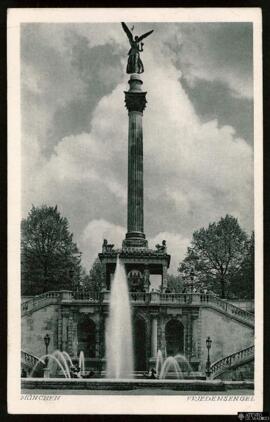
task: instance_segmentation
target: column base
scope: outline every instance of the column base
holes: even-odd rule
[[[126,234],[126,238],[123,241],[122,246],[123,248],[134,247],[140,247],[147,248],[148,246],[148,242],[145,238],[145,236],[143,233],[139,232],[129,232]]]

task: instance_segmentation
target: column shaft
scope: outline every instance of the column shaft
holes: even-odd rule
[[[143,233],[144,230],[143,223],[143,149],[142,114],[140,111],[129,111],[129,125],[128,148],[128,233]]]
[[[141,88],[142,82],[139,75],[133,74],[130,78],[129,83],[130,87],[129,91],[125,91],[125,101],[129,114],[128,150],[128,204],[127,227],[127,231],[126,238],[123,243],[123,247],[147,247],[147,242],[144,235],[143,184],[143,139],[142,118],[146,103],[146,92],[143,92]]]

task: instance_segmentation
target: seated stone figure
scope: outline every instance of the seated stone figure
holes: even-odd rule
[[[108,244],[108,243],[107,239],[105,239],[103,240],[102,251],[103,253],[110,252],[113,250],[114,246],[114,244]]]
[[[156,245],[156,248],[158,252],[161,252],[166,253],[167,250],[166,245],[166,240],[163,240],[161,245],[159,244]]]

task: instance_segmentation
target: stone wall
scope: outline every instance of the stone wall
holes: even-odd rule
[[[201,308],[200,312],[201,320],[201,358],[202,366],[204,367],[207,357],[207,351],[205,341],[209,335],[212,341],[212,346],[210,352],[210,359],[212,363],[222,358],[247,347],[254,344],[254,330],[252,328],[213,309],[205,308]]]
[[[156,332],[155,348],[160,349],[165,353],[165,331],[166,323],[173,319],[178,320],[184,327],[184,353],[191,363],[200,363],[200,370],[204,371],[207,354],[205,340],[209,335],[212,340],[212,347],[210,353],[211,363],[249,346],[254,343],[253,328],[213,309],[204,307],[200,307],[192,309],[178,307],[173,308],[167,307],[158,317],[158,322]],[[77,355],[77,325],[80,315],[87,314],[96,323],[96,358],[105,356],[105,338],[104,334],[105,324],[105,315],[100,319],[96,308],[92,305],[71,306],[67,304],[60,311],[60,305],[53,304],[44,307],[22,318],[22,350],[39,357],[45,354],[44,335],[48,333],[51,339],[49,347],[49,352],[62,348],[72,355]],[[149,322],[147,332],[147,357],[152,356],[151,343],[153,339],[152,330],[152,316],[148,314],[149,310],[145,308],[145,318]],[[135,313],[143,314],[143,307],[139,307]]]
[[[21,349],[25,351],[38,357],[40,357],[45,354],[44,336],[48,333],[50,337],[50,342],[49,346],[48,351],[51,352],[57,349],[57,334],[58,312],[58,305],[50,305],[42,308],[36,311],[29,315],[25,315],[22,319],[21,326]]]

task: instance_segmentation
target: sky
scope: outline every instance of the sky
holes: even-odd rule
[[[253,230],[253,110],[252,23],[138,23],[134,22],[134,34],[141,34],[154,28],[154,33],[144,40],[144,50],[141,56],[146,71],[142,74],[143,87],[147,92],[147,104],[143,119],[144,143],[144,218],[145,233],[151,247],[166,238],[168,252],[172,255],[170,273],[176,273],[178,264],[184,257],[194,231],[229,214],[237,217],[242,228],[249,233]],[[88,271],[100,251],[103,238],[120,247],[126,232],[127,204],[127,164],[128,116],[124,104],[124,90],[128,89],[128,76],[125,71],[129,46],[126,36],[119,23],[64,24],[28,23],[21,25],[21,106],[22,128],[21,146],[22,162],[22,216],[26,217],[32,205],[57,205],[62,215],[68,218],[74,239],[82,253],[82,263]]]

